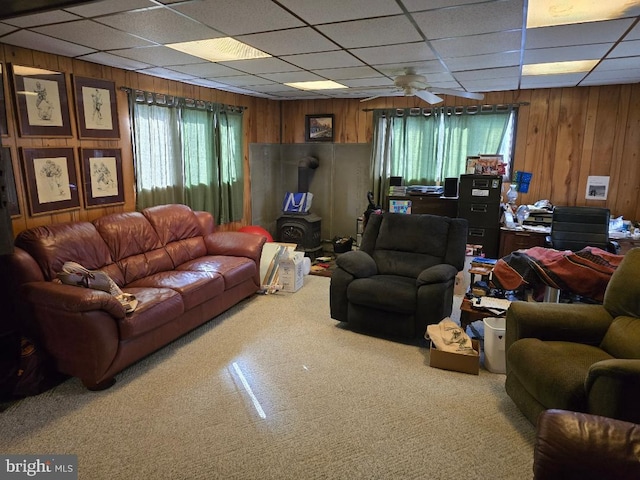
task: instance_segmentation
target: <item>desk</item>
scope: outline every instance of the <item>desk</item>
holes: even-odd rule
[[[482,320],[488,317],[495,317],[500,316],[485,310],[473,308],[471,301],[467,298],[463,298],[460,309],[461,312],[460,317],[460,322],[461,328],[465,331],[468,326],[472,323],[476,321]]]
[[[500,228],[500,237],[499,258],[505,257],[514,251],[519,250],[526,249],[538,246],[545,246],[545,239],[550,234],[523,230],[511,230],[504,228]]]
[[[411,214],[429,214],[449,217],[453,218],[457,217],[458,201],[458,197],[449,197],[426,195],[408,195],[406,196],[391,196],[388,198],[387,205],[389,200],[409,200],[412,202],[411,209]]]

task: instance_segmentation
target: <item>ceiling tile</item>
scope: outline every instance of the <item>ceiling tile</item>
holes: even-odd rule
[[[272,55],[276,56],[289,55],[299,53],[307,53],[323,51],[338,50],[338,46],[311,28],[306,27],[265,33],[238,36],[237,40],[241,41]]]
[[[240,71],[252,74],[274,73],[281,72],[298,71],[299,68],[277,58],[271,57],[269,58],[263,58],[247,60],[243,60],[224,62],[217,62],[221,65],[225,65]]]
[[[544,27],[526,30],[526,37],[525,48],[528,49],[578,45],[584,44],[586,40],[590,44],[615,42],[620,38],[633,22],[633,19],[621,19],[609,21],[547,27]]]
[[[606,59],[601,62],[595,67],[594,71],[598,72],[603,71],[618,70],[629,69],[633,69],[637,68],[640,64],[640,57],[636,56],[637,57],[625,57],[609,59]]]
[[[180,65],[172,67],[171,69],[180,72],[198,77],[203,77],[207,78],[239,75],[241,72],[227,66],[216,63],[207,62],[205,63],[199,63],[187,65]]]
[[[5,23],[0,23],[0,36],[16,30],[16,27],[9,25]]]
[[[476,70],[484,68],[494,68],[512,66],[517,66],[520,62],[520,51],[512,51],[510,52],[505,52],[479,55],[464,57],[450,58],[446,59],[446,66],[452,71]]]
[[[501,2],[492,2],[473,5],[469,5],[417,13],[412,16],[428,40],[488,33],[521,28],[523,24],[523,15],[522,0],[506,0]]]
[[[64,8],[67,11],[83,17],[92,17],[141,8],[156,7],[158,4],[148,0],[111,0],[107,1],[99,1],[72,7]]]
[[[429,0],[428,3],[423,0],[403,0],[403,4],[409,12],[421,11],[423,10],[457,6],[461,5],[477,3],[486,3],[487,0]]]
[[[19,27],[26,28],[34,26],[51,24],[69,21],[77,20],[81,17],[61,10],[55,10],[48,12],[42,13],[7,19],[3,20],[5,23]]]
[[[219,78],[219,82],[230,85],[239,86],[257,86],[261,84],[275,84],[275,82],[257,77],[252,75],[239,75],[237,76],[233,76],[223,77]]]
[[[265,74],[261,76],[276,82],[285,83],[311,81],[323,80],[323,78],[310,72],[302,71],[297,72],[288,72]]]
[[[94,49],[57,39],[44,35],[26,30],[20,30],[3,37],[1,42],[11,45],[16,45],[22,47],[63,56],[74,57],[94,52]]]
[[[622,42],[615,47],[607,57],[610,58],[620,57],[635,56],[640,55],[640,40],[635,40],[631,41],[626,41]]]
[[[455,72],[454,76],[458,81],[473,80],[492,79],[504,77],[518,77],[520,69],[518,65],[514,67],[510,67],[494,68],[479,70]]]
[[[314,53],[297,55],[285,56],[280,58],[300,67],[311,70],[316,69],[321,69],[343,67],[360,66],[364,64],[348,53],[343,51],[335,51],[331,52]]]
[[[392,79],[385,77],[377,77],[375,78],[365,78],[346,80],[341,81],[341,83],[351,88],[364,87],[375,87],[380,86],[395,87]]]
[[[640,40],[640,23],[637,23],[632,29],[624,38],[625,41],[632,40]]]
[[[444,66],[438,61],[428,61],[424,62],[413,62],[377,65],[371,65],[375,68],[386,75],[395,76],[403,74],[409,69],[418,74],[428,74],[445,72]]]
[[[344,48],[352,48],[387,45],[418,41],[422,40],[422,38],[408,19],[404,15],[345,22],[341,23],[317,26],[318,29]]]
[[[137,70],[151,67],[150,64],[133,60],[103,52],[98,52],[82,56],[80,59],[95,63],[128,70]]]
[[[268,85],[258,85],[252,86],[252,90],[253,90],[265,93],[280,92],[288,90],[291,91],[298,91],[298,89],[277,83],[273,83]]]
[[[152,43],[104,25],[99,24],[90,20],[82,20],[72,22],[41,27],[33,29],[34,31],[64,40],[86,46],[98,50],[107,50],[129,48],[154,45]]]
[[[222,37],[222,34],[194,20],[164,8],[155,8],[141,11],[121,13],[102,17],[96,20],[104,24],[158,43],[173,43]]]
[[[137,70],[141,73],[180,81],[183,80],[194,78],[194,76],[176,71],[175,70],[159,67],[155,67],[153,68],[141,69]]]
[[[304,26],[303,22],[269,0],[234,0],[231,7],[228,0],[206,0],[195,2],[188,2],[171,7],[198,20],[228,35],[239,35]]]
[[[380,73],[374,69],[368,66],[361,66],[357,67],[332,68],[326,69],[315,69],[314,71],[318,74],[328,79],[336,80],[349,79],[362,79],[380,77]]]
[[[321,1],[313,0],[280,0],[279,3],[283,5],[307,22],[313,25],[359,19],[398,14],[403,12],[395,2],[391,2],[387,0],[367,0],[366,7],[358,2],[339,0],[325,0]]]
[[[572,87],[577,85],[585,76],[585,74],[566,74],[562,75],[552,75],[530,76],[522,76],[521,88],[541,88]]]
[[[634,69],[615,70],[605,71],[598,71],[590,73],[580,84],[581,86],[596,85],[622,84],[631,83],[636,83],[640,82],[640,68],[636,68]]]
[[[521,43],[521,31],[510,31],[508,32],[502,32],[438,40],[431,42],[437,53],[443,58],[456,57],[464,57],[476,55],[509,51],[519,50]]]
[[[152,65],[160,66],[179,65],[185,65],[203,62],[200,58],[183,53],[164,46],[154,46],[150,47],[116,50],[111,51],[113,54]]]
[[[470,79],[459,82],[467,91],[474,92],[505,91],[504,90],[518,90],[519,76],[515,76],[513,77],[509,77],[486,79],[476,79],[478,80]]]
[[[436,56],[426,43],[422,42],[417,42],[398,45],[394,45],[353,49],[349,49],[351,53],[366,63],[371,64],[380,64],[396,62],[398,58],[402,58],[408,62],[415,62],[427,60],[434,60]]]
[[[589,45],[565,47],[547,48],[542,49],[526,50],[524,54],[524,64],[530,64],[556,62],[601,59],[611,47],[614,44],[593,44]]]

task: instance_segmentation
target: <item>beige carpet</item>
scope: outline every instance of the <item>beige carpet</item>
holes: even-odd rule
[[[504,392],[504,376],[483,370],[476,376],[430,368],[428,349],[354,333],[329,318],[328,300],[329,278],[306,276],[304,287],[297,292],[254,297],[120,374],[114,387],[102,392],[88,392],[73,378],[45,394],[20,401],[0,415],[0,452],[26,454],[78,454],[80,479],[369,479],[531,479],[534,431]],[[243,383],[251,389],[256,405]]]

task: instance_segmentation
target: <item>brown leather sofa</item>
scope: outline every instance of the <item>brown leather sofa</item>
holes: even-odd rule
[[[546,410],[538,418],[533,470],[535,480],[599,479],[640,479],[640,425],[600,416],[563,410]]]
[[[192,211],[188,206],[174,204],[152,207],[139,212],[120,213],[101,217],[92,222],[82,221],[37,227],[20,233],[15,240],[15,251],[10,261],[21,318],[54,360],[58,371],[79,378],[88,389],[108,389],[115,381],[115,375],[128,366],[257,292],[260,286],[259,267],[265,237],[239,232],[216,232],[213,218],[209,213]],[[135,295],[139,303],[134,313],[126,314],[121,304],[110,293],[53,282],[66,261],[76,262],[91,270],[104,270],[126,292]]]

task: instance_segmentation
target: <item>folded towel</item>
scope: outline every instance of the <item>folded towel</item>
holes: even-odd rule
[[[427,326],[427,331],[425,337],[431,340],[435,345],[437,349],[444,351],[469,355],[478,355],[478,352],[473,349],[471,339],[460,326],[455,323],[448,317],[447,317],[437,324],[432,324]]]

